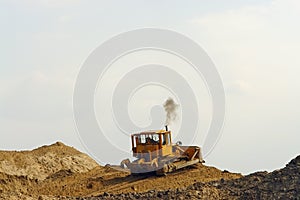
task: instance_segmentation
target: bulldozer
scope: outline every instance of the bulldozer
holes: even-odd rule
[[[156,175],[165,175],[168,173],[173,172],[179,169],[199,163],[204,163],[201,152],[201,148],[197,146],[182,146],[180,141],[173,145],[171,131],[168,130],[168,126],[165,126],[165,130],[148,131],[137,133],[131,135],[131,141],[133,156],[137,159],[132,162],[128,159],[123,160],[121,163],[121,168],[128,168],[133,175],[156,172]]]

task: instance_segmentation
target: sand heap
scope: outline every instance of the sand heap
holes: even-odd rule
[[[81,173],[86,172],[92,169],[98,165],[93,159],[71,147],[69,147],[60,142],[58,142],[52,145],[41,147],[32,151],[25,151],[21,152],[13,151],[0,151],[0,172],[10,175],[20,176],[24,176],[32,179],[43,180],[50,176],[51,176],[60,171],[66,170],[75,173]]]
[[[0,151],[0,198],[9,199],[18,199],[36,197],[39,192],[37,190],[40,185],[47,180],[65,174],[74,174],[87,172],[99,165],[93,160],[93,159],[71,147],[69,147],[60,142],[58,142],[52,145],[41,147],[32,151]]]

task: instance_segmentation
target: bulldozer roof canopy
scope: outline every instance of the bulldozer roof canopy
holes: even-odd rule
[[[170,133],[170,131],[160,130],[156,130],[154,131],[148,131],[137,133],[132,134],[132,136],[146,135],[157,134],[163,134]]]

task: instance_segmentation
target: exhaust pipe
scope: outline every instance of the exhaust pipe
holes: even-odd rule
[[[168,131],[168,127],[169,126],[165,125],[165,130]]]

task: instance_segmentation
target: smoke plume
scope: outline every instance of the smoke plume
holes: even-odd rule
[[[179,106],[179,105],[175,103],[175,101],[171,98],[169,97],[165,102],[163,105],[166,112],[166,118],[165,125],[169,125],[174,121],[176,120],[177,116],[177,109]]]

